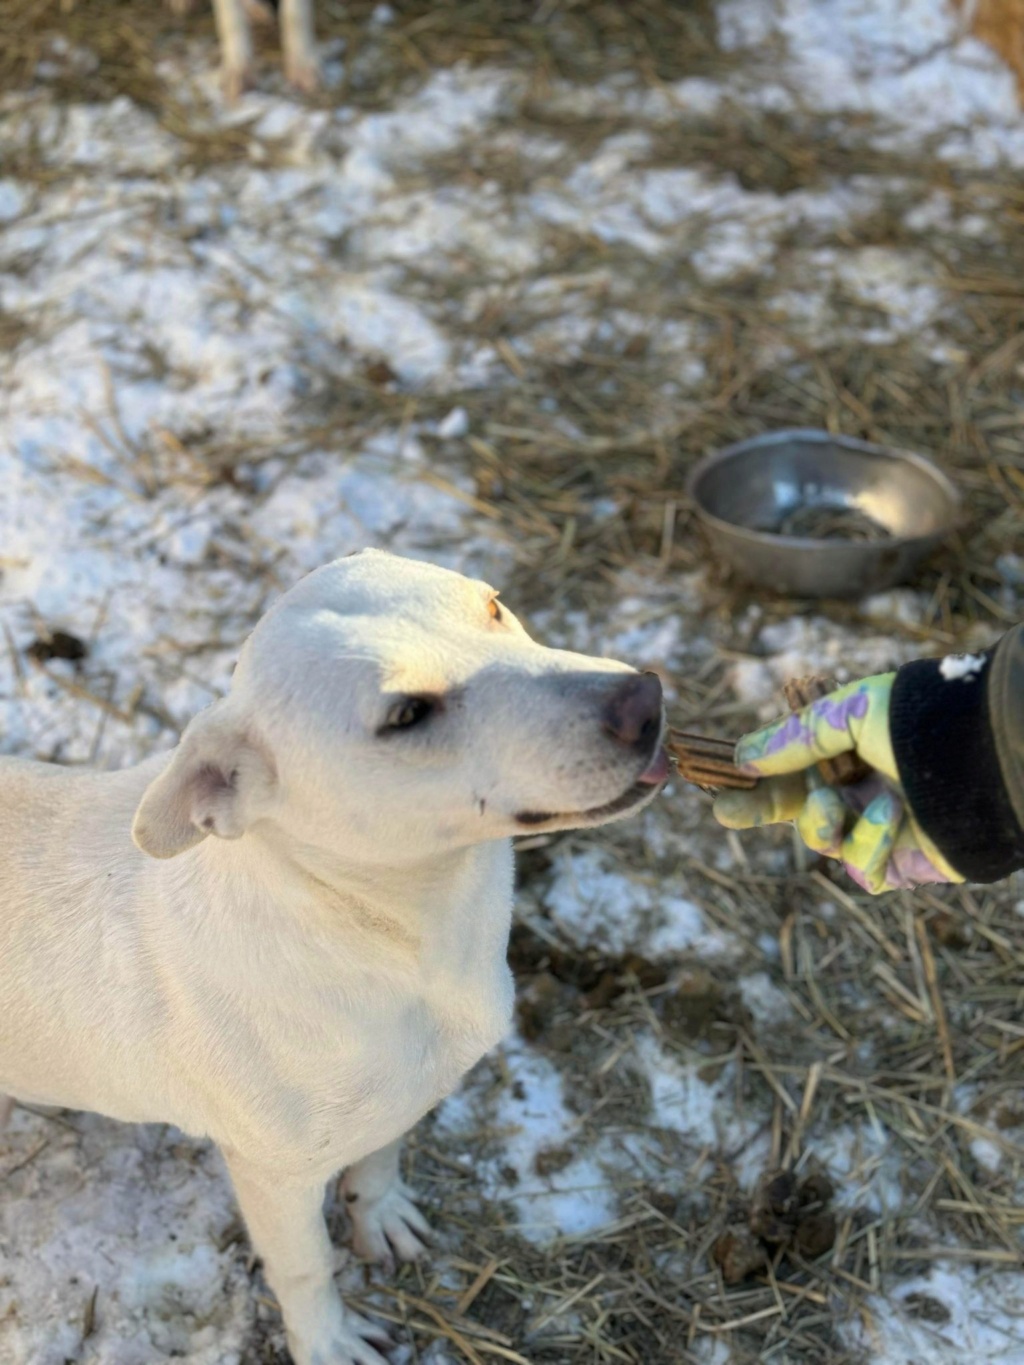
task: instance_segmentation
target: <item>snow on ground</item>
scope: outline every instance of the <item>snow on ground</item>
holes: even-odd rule
[[[869,1358],[878,1365],[914,1365],[925,1360],[936,1365],[956,1365],[960,1362],[1016,1362],[1024,1358],[1021,1343],[1024,1302],[1019,1285],[1007,1285],[1003,1276],[986,1275],[972,1268],[940,1266],[928,1273],[904,1281],[890,1301],[878,1299],[871,1303],[871,1320],[864,1323],[858,1334],[859,1342],[869,1353]]]
[[[930,0],[726,0],[718,9],[722,42],[742,48],[779,43],[787,54],[779,84],[765,87],[760,98],[768,107],[781,107],[797,95],[806,105],[817,110],[847,114],[868,112],[882,116],[888,125],[887,142],[919,150],[922,143],[937,139],[945,155],[968,153],[980,164],[992,164],[1006,157],[1019,164],[1024,157],[1024,145],[1013,75],[992,51],[969,33],[974,6],[937,5]]]
[[[253,1308],[243,1257],[222,1245],[236,1218],[223,1168],[217,1153],[162,1127],[135,1128],[91,1115],[69,1115],[66,1123],[16,1110],[2,1143],[4,1199],[0,1234],[3,1359],[35,1365],[60,1365],[67,1360],[102,1360],[105,1365],[131,1365],[179,1357],[204,1365],[240,1359]],[[103,1328],[83,1354],[83,1327],[91,1310]]]
[[[516,544],[478,512],[460,454],[473,426],[457,395],[505,381],[507,360],[480,324],[498,292],[516,294],[518,325],[505,342],[513,355],[578,354],[596,339],[624,344],[641,331],[676,370],[667,410],[704,378],[688,319],[638,313],[632,275],[688,267],[705,285],[770,275],[781,240],[802,242],[776,283],[776,308],[810,339],[916,337],[931,354],[952,301],[934,281],[925,256],[876,246],[839,246],[892,190],[882,176],[777,194],[744,188],[734,173],[649,163],[654,140],[681,120],[711,117],[727,101],[785,110],[797,89],[805,106],[828,114],[874,113],[887,145],[914,148],[927,133],[943,157],[1024,163],[1024,137],[1009,73],[934,3],[887,0],[722,0],[721,37],[736,52],[778,51],[772,82],[740,60],[732,75],[655,88],[621,79],[581,90],[553,81],[541,98],[552,116],[626,117],[631,126],[580,152],[567,136],[516,127],[528,89],[521,72],[461,68],[430,74],[384,112],[306,108],[288,96],[254,92],[219,120],[248,130],[240,161],[196,166],[183,144],[131,101],[58,106],[43,80],[0,103],[0,137],[13,155],[29,149],[47,174],[0,180],[0,322],[14,338],[0,381],[0,732],[5,752],[116,766],[173,743],[184,721],[225,687],[239,643],[276,592],[325,559],[373,543],[501,580],[519,560]],[[203,1365],[243,1362],[258,1314],[219,1159],[203,1143],[166,1129],[133,1129],[88,1116],[18,1113],[0,1142],[0,1356],[7,1365],[154,1365],[173,1358]],[[606,1063],[646,1091],[648,1114],[639,1131],[588,1120],[573,1107],[571,1070],[523,1038],[513,1039],[438,1111],[434,1130],[457,1146],[485,1129],[506,1136],[473,1173],[510,1228],[533,1243],[584,1236],[619,1217],[621,1181],[658,1176],[684,1152],[693,1180],[723,1143],[736,1152],[739,1183],[749,1190],[766,1159],[765,1113],[735,1114],[732,1064],[710,1073],[699,1051],[647,1030]],[[575,950],[721,973],[757,1030],[791,1026],[772,934],[751,942],[697,901],[671,858],[686,852],[727,873],[755,858],[767,873],[790,865],[790,844],[709,838],[707,811],[671,795],[638,823],[634,842],[566,839],[522,896],[523,921]],[[951,1260],[901,1283],[848,1333],[875,1361],[1024,1359],[1024,1275],[989,1275]],[[814,616],[764,621],[750,608],[750,652],[729,665],[727,693],[751,715],[770,716],[783,678],[821,668],[852,676],[891,667],[921,649],[912,627],[926,604],[907,590],[864,603],[857,627]],[[666,587],[641,572],[628,578],[605,618],[551,611],[537,620],[550,642],[615,655],[680,676],[714,655],[703,573]],[[817,1153],[859,1208],[892,1209],[902,1199],[898,1156],[872,1126],[837,1125]],[[365,427],[353,417],[360,382],[451,400]],[[628,252],[633,274],[599,258],[577,273],[548,270],[553,231]],[[84,641],[88,658],[33,666],[26,653],[59,630]],[[517,156],[525,189],[457,171],[489,156]],[[209,94],[211,52],[202,48],[174,78]],[[922,234],[949,212],[940,190],[916,209]],[[1019,601],[1020,556],[1005,554],[1006,603]],[[872,310],[861,326],[836,295]],[[89,57],[55,49],[53,70]]]

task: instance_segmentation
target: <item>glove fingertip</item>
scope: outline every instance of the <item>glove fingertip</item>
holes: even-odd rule
[[[747,828],[756,823],[756,815],[737,793],[724,793],[716,798],[712,810],[714,817],[719,824],[726,828],[733,829]]]
[[[865,869],[859,867],[848,861],[844,861],[843,866],[846,873],[862,890],[870,894],[877,894],[869,876]]]
[[[764,775],[763,770],[759,763],[754,760],[741,760],[739,753],[737,751],[736,766],[740,772],[746,775],[756,777],[760,777]]]

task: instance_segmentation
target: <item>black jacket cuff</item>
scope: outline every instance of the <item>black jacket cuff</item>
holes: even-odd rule
[[[890,731],[901,784],[916,820],[953,868],[969,881],[984,883],[1000,880],[1024,865],[1024,829],[1018,819],[1001,765],[989,707],[993,650],[983,654],[914,661],[902,667],[895,677],[890,706]]]

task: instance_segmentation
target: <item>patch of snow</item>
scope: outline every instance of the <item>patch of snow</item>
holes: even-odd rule
[[[401,379],[417,384],[439,377],[444,373],[449,361],[449,344],[437,328],[416,304],[389,291],[381,281],[351,279],[340,282],[325,296],[321,294],[319,302],[326,303],[331,319],[330,334],[335,340],[358,351],[378,353],[385,357]]]
[[[980,1136],[972,1138],[969,1145],[971,1153],[974,1158],[984,1170],[993,1173],[997,1171],[1002,1163],[1003,1151],[998,1145],[989,1139]]]
[[[705,243],[692,257],[693,265],[702,279],[710,283],[719,283],[733,278],[740,274],[753,273],[764,270],[773,257],[775,246],[774,234],[754,234],[746,223],[734,221],[723,223],[707,236]]]
[[[868,1351],[873,1365],[961,1365],[965,1362],[1019,1365],[1024,1359],[1024,1274],[1006,1271],[996,1275],[966,1264],[939,1261],[926,1274],[903,1280],[885,1297],[876,1295],[869,1301],[870,1315],[844,1326],[842,1334],[854,1348]]]
[[[735,948],[735,942],[731,936],[713,927],[700,907],[686,897],[663,894],[657,898],[657,908],[662,922],[649,932],[646,939],[646,953],[655,960],[671,959],[684,952],[694,950],[704,959],[729,956]]]
[[[948,193],[938,190],[934,190],[913,206],[904,216],[904,224],[909,230],[926,234],[951,229],[954,220],[953,203]]]
[[[1024,588],[1024,558],[1019,554],[1007,552],[997,557],[995,564],[996,569],[1006,584],[1015,588]]]
[[[891,331],[879,335],[878,340],[884,341],[898,335],[918,335],[933,322],[943,305],[941,293],[930,281],[934,274],[933,266],[917,259],[910,253],[872,245],[844,254],[838,262],[837,277],[840,283],[857,302],[877,308],[888,315]]]
[[[732,52],[745,48],[755,48],[767,42],[777,32],[778,18],[778,8],[767,0],[758,0],[754,4],[749,0],[721,0],[716,9],[718,40],[723,50]]]
[[[773,1028],[794,1018],[793,1008],[786,996],[772,981],[767,972],[761,971],[742,978],[738,982],[741,999],[759,1028]]]
[[[24,210],[27,203],[27,194],[16,182],[9,180],[0,180],[0,221],[8,221],[17,218]]]
[[[636,1051],[638,1064],[650,1087],[653,1118],[656,1123],[685,1137],[697,1148],[717,1147],[723,1135],[722,1123],[727,1110],[722,1102],[724,1094],[735,1080],[730,1067],[726,1067],[712,1083],[703,1079],[700,1072],[708,1069],[706,1059],[696,1058],[684,1062],[667,1052],[649,1035],[638,1040]]]
[[[694,1361],[702,1365],[731,1365],[735,1358],[732,1348],[728,1345],[718,1335],[698,1335],[688,1349]]]
[[[398,167],[415,163],[424,158],[454,151],[466,140],[476,138],[508,106],[521,82],[513,73],[494,70],[473,70],[467,64],[433,73],[419,91],[393,111],[367,115],[361,119],[352,138],[352,148],[370,156],[386,166]]]
[[[801,328],[806,338],[820,344],[847,334],[853,325],[866,344],[883,345],[901,337],[933,336],[932,330],[947,305],[932,281],[934,273],[925,261],[916,259],[912,253],[870,245],[840,253],[831,247],[812,248],[790,254],[789,275],[799,282],[779,289],[773,305]],[[849,304],[882,315],[878,323],[853,322],[849,315]]]
[[[540,1245],[561,1237],[581,1237],[615,1220],[618,1202],[610,1179],[591,1155],[575,1156],[559,1169],[538,1173],[537,1162],[546,1152],[571,1146],[580,1121],[565,1107],[561,1074],[547,1060],[515,1045],[506,1045],[504,1052],[511,1081],[502,1093],[493,1122],[507,1133],[499,1171],[485,1169],[482,1173],[492,1198],[511,1202],[517,1216],[517,1231],[528,1240]]]
[[[95,1293],[94,1332],[84,1345],[89,1357],[106,1365],[151,1365],[174,1356],[187,1356],[190,1365],[240,1365],[253,1314],[252,1290],[237,1247],[218,1248],[236,1216],[233,1198],[221,1160],[210,1146],[164,1128],[123,1125],[88,1114],[46,1119],[16,1108],[9,1128],[0,1135],[0,1175],[5,1185],[0,1207],[0,1322],[17,1326],[0,1330],[5,1365],[61,1365],[80,1356],[87,1308]]]
[[[564,854],[556,859],[554,876],[545,896],[545,902],[556,925],[576,942],[594,944],[611,952],[622,953],[630,945],[636,944],[649,920],[652,901],[652,890],[634,877],[609,869],[607,856],[596,848],[589,848],[573,856]]]
[[[788,51],[784,80],[806,106],[825,111],[874,114],[890,128],[897,128],[903,144],[914,151],[921,140],[946,130],[952,155],[969,154],[984,165],[1001,158],[1024,160],[1024,140],[1013,74],[995,53],[970,35],[965,10],[927,0],[778,0],[735,0],[726,7],[725,33],[744,45],[760,43],[771,31],[783,37]]]
[[[443,440],[454,440],[465,436],[470,428],[469,418],[464,407],[455,407],[437,424],[437,435]]]
[[[910,629],[919,629],[924,625],[927,602],[922,595],[909,589],[894,589],[863,599],[858,605],[859,614],[867,620],[880,623],[894,623]]]
[[[682,625],[677,615],[662,615],[660,619],[644,620],[633,626],[625,625],[621,618],[629,619],[630,612],[628,603],[622,603],[611,624],[612,628],[605,638],[601,652],[611,656],[630,660],[635,666],[668,665],[678,658],[682,645]]]
[[[893,1214],[903,1206],[904,1199],[902,1181],[905,1159],[903,1151],[897,1148],[878,1121],[860,1126],[837,1124],[817,1136],[814,1148],[815,1158],[834,1180],[837,1188],[836,1203],[839,1208],[864,1208],[879,1216]]]
[[[690,1146],[695,1158],[706,1151],[726,1149],[738,1154],[736,1172],[741,1184],[750,1189],[764,1168],[767,1148],[763,1123],[751,1113],[739,1116],[729,1098],[736,1088],[735,1066],[730,1062],[722,1065],[698,1054],[685,1056],[670,1051],[648,1033],[636,1039],[635,1064],[649,1086],[653,1123],[679,1136]]]
[[[671,95],[676,104],[686,113],[699,114],[714,114],[728,94],[727,88],[720,82],[704,77],[689,77],[674,84],[671,88]]]
[[[555,862],[554,873],[541,901],[559,930],[579,946],[592,946],[614,955],[635,951],[654,959],[668,959],[689,949],[711,960],[731,954],[735,944],[731,937],[710,925],[701,909],[685,896],[672,893],[672,878],[641,878],[634,870],[619,872],[610,867],[608,854],[598,847],[588,847],[578,851],[560,853]]]
[[[748,706],[755,707],[763,721],[775,718],[783,708],[782,685],[790,678],[813,674],[831,675],[841,682],[889,671],[924,652],[916,634],[902,636],[894,630],[882,636],[855,631],[821,617],[798,617],[765,625],[758,634],[758,644],[765,650],[765,657],[736,660],[727,670],[728,683],[736,697]],[[878,616],[889,625],[921,626],[925,600],[902,592],[869,600],[861,606],[868,621]]]

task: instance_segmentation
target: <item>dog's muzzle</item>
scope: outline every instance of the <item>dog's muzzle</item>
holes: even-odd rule
[[[643,766],[626,790],[611,802],[581,811],[552,813],[527,811],[518,813],[515,818],[521,825],[534,826],[556,820],[572,819],[584,824],[603,820],[628,811],[631,807],[644,803],[668,780],[671,770],[668,754],[662,743],[664,720],[662,685],[656,673],[647,672],[628,676],[605,702],[601,717],[602,727],[615,743],[635,752]]]

